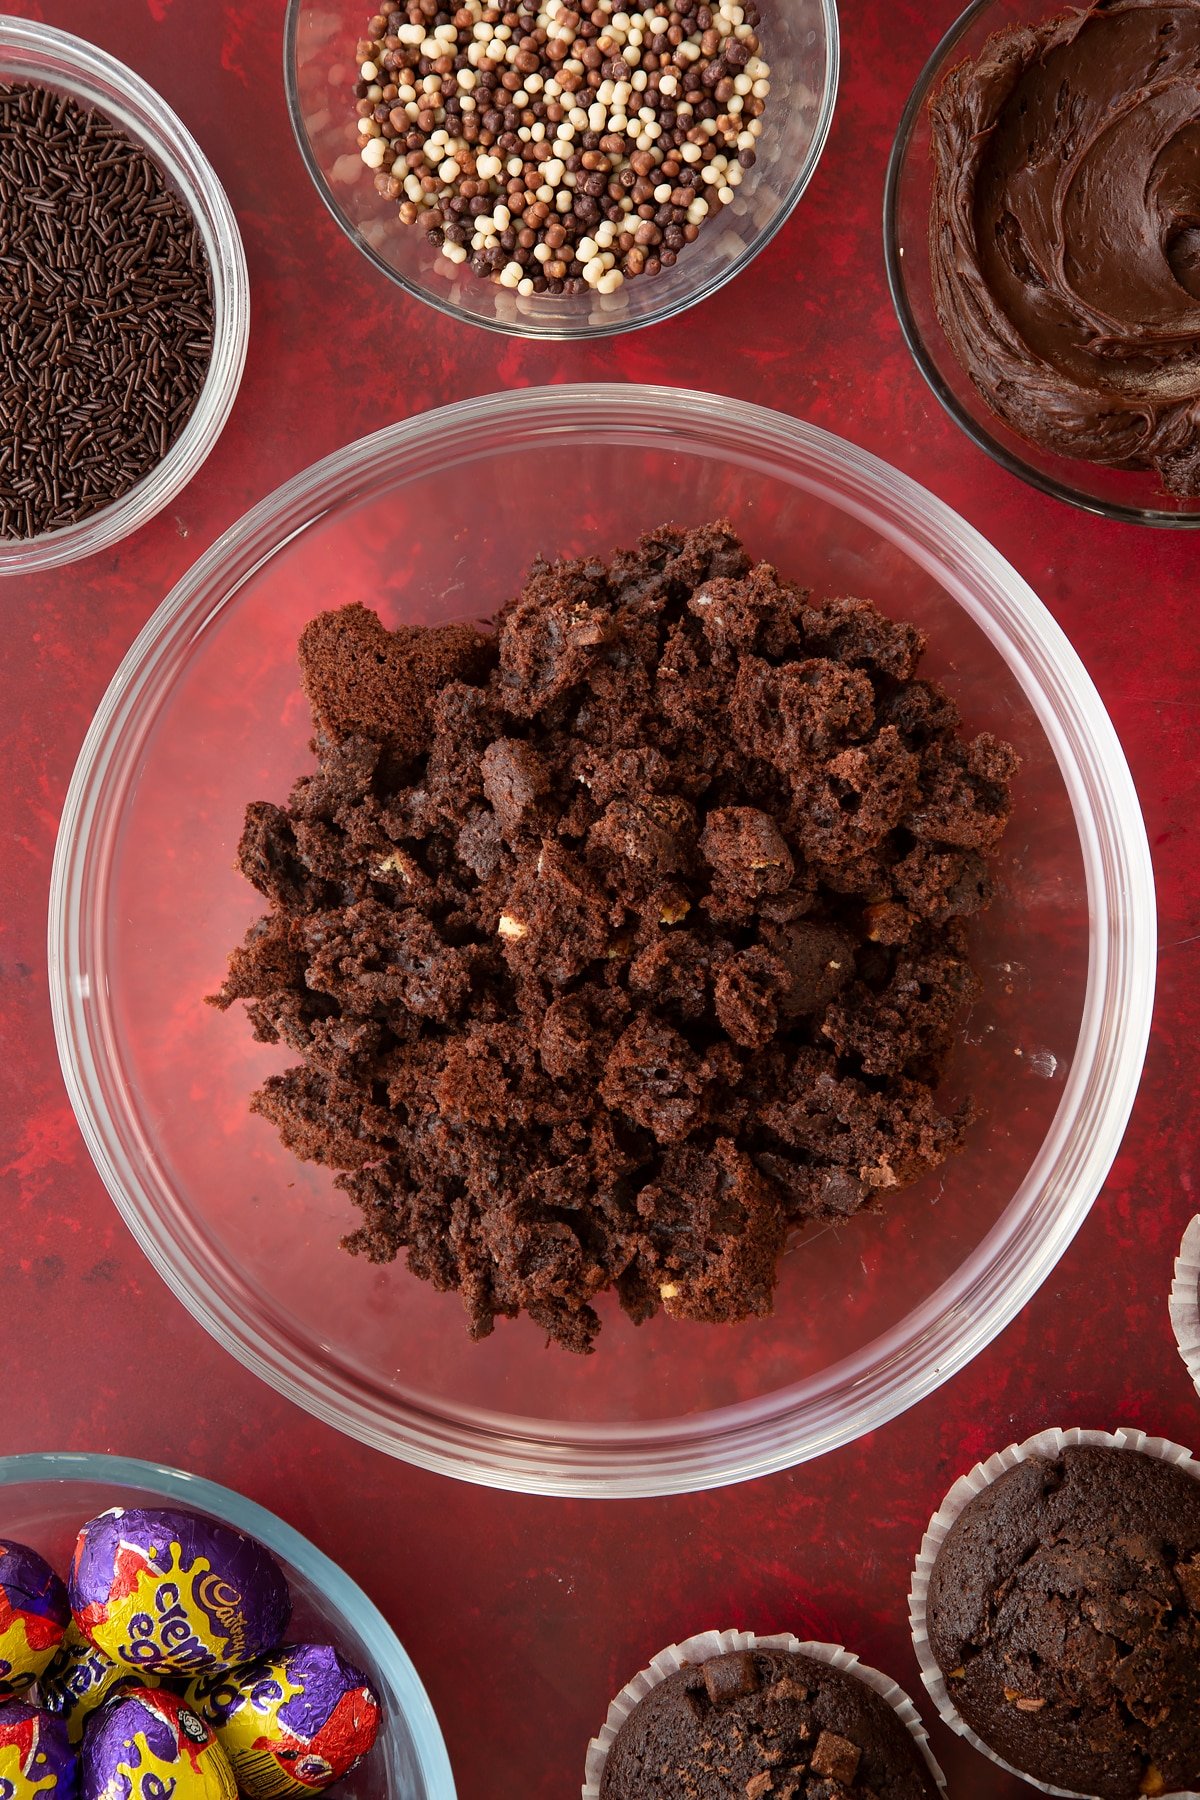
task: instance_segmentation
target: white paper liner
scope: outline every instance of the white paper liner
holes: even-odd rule
[[[970,1728],[955,1707],[930,1646],[927,1632],[926,1607],[930,1577],[935,1557],[955,1521],[973,1498],[1018,1463],[1033,1456],[1056,1457],[1064,1448],[1084,1445],[1134,1450],[1178,1466],[1200,1480],[1200,1465],[1187,1449],[1166,1439],[1149,1437],[1137,1429],[1120,1428],[1112,1434],[1094,1430],[1049,1428],[1020,1444],[1008,1446],[965,1474],[952,1487],[927,1527],[915,1564],[908,1604],[914,1647],[924,1683],[943,1722],[999,1767],[1044,1793],[1070,1800],[1096,1800],[1094,1796],[1044,1783],[1005,1761]],[[1160,1800],[1197,1800],[1193,1790],[1175,1790]]]
[[[1200,1215],[1191,1220],[1184,1234],[1174,1269],[1174,1277],[1169,1300],[1169,1314],[1179,1351],[1195,1387],[1200,1393]]]
[[[694,1666],[727,1652],[757,1649],[800,1653],[859,1679],[886,1701],[908,1730],[942,1795],[946,1792],[946,1780],[931,1750],[927,1734],[914,1703],[892,1678],[860,1662],[855,1654],[838,1645],[800,1640],[788,1633],[762,1637],[746,1630],[706,1631],[664,1649],[612,1700],[604,1726],[588,1746],[582,1800],[599,1800],[601,1776],[610,1748],[625,1720],[651,1690],[686,1665]]]

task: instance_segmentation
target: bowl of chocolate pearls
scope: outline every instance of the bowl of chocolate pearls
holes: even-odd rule
[[[127,67],[78,38],[38,23],[0,15],[0,247],[6,274],[0,301],[0,576],[48,568],[90,555],[126,536],[162,510],[198,471],[224,427],[240,385],[249,332],[249,282],[236,220],[215,173],[188,131],[158,95]]]
[[[590,11],[567,0],[465,0],[456,8],[439,0],[415,0],[368,16],[364,0],[289,0],[285,39],[285,77],[292,121],[305,162],[324,202],[357,247],[404,289],[450,315],[496,330],[549,339],[599,337],[670,318],[715,290],[745,267],[787,219],[811,178],[829,131],[837,88],[838,32],[835,0],[804,0],[762,12],[755,0],[665,0],[627,8],[602,0]]]
[[[367,1443],[427,1468],[511,1490],[615,1496],[687,1491],[779,1470],[867,1432],[930,1392],[988,1343],[1048,1276],[1100,1190],[1137,1090],[1153,995],[1155,906],[1146,836],[1119,741],[1077,656],[1036,595],[966,523],[894,469],[806,423],[711,394],[602,383],[494,393],[404,421],[337,452],[262,502],[198,561],[132,646],[93,722],[65,802],[49,903],[50,991],[65,1081],[90,1152],[126,1222],[175,1293],[230,1352],[302,1406]]]

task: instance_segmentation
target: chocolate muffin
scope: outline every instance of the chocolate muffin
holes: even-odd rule
[[[1033,1779],[1106,1800],[1128,1800],[1200,1788],[1200,1482],[1181,1468],[1133,1450],[1079,1445],[1050,1458],[1034,1456],[1014,1466],[970,1502],[945,1537],[931,1572],[927,1606],[929,1644],[961,1717],[996,1754]]]
[[[686,1666],[651,1690],[626,1720],[610,1748],[600,1783],[601,1800],[861,1800],[935,1800],[938,1790],[907,1728],[884,1698],[859,1679],[800,1653],[756,1649],[727,1653],[693,1667]]]
[[[329,1166],[362,1215],[347,1247],[381,1263],[405,1253],[415,1275],[461,1294],[475,1337],[522,1311],[569,1350],[589,1351],[600,1325],[593,1299],[610,1288],[637,1323],[659,1311],[712,1323],[769,1313],[781,1254],[792,1227],[874,1206],[940,1165],[960,1143],[970,1111],[940,1106],[935,1089],[976,988],[966,924],[991,898],[990,862],[1007,822],[1014,753],[989,735],[965,738],[951,698],[918,674],[922,635],[859,598],[819,599],[748,556],[726,522],[687,531],[665,526],[613,558],[537,565],[490,635],[463,625],[391,631],[360,605],[319,616],[298,647],[319,760],[285,802],[249,806],[238,862],[270,907],[232,958],[217,1006],[244,999],[257,1037],[295,1051],[298,1063],[267,1081],[252,1103],[297,1155]]]

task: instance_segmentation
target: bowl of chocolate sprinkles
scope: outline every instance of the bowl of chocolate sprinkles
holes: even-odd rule
[[[489,395],[399,424],[326,459],[255,509],[204,556],[153,617],[116,676],[85,743],[64,811],[50,898],[51,995],[65,1080],[89,1147],[121,1212],[172,1289],[233,1354],[322,1419],[419,1466],[526,1491],[613,1495],[695,1490],[785,1467],[869,1430],[931,1391],[988,1342],[1048,1275],[1099,1192],[1133,1101],[1148,1032],[1154,965],[1153,877],[1134,789],[1111,723],[1069,643],[1018,575],[954,513],[885,464],[802,422],[712,395],[602,384]],[[636,1236],[639,1199],[653,1293],[599,1262],[604,1208]],[[589,1284],[572,1345],[551,1284],[569,1265]],[[817,796],[804,826],[784,815],[773,766]],[[914,1026],[898,1088],[886,1070],[901,1014]],[[207,1004],[227,973],[256,1025]],[[735,1266],[739,1243],[770,1246],[772,1264]],[[925,924],[954,914],[939,962]],[[727,1305],[742,1272],[750,1306]]]
[[[832,121],[838,83],[839,41],[836,0],[674,0],[623,7],[615,0],[577,8],[565,0],[406,1],[372,10],[370,0],[289,0],[283,57],[289,109],[300,152],[322,200],[357,249],[403,290],[453,317],[500,332],[554,340],[602,337],[664,320],[703,299],[747,267],[790,216],[816,170]]]
[[[193,476],[215,444],[233,406],[244,365],[249,325],[248,275],[236,221],[216,175],[181,121],[137,75],[97,48],[46,25],[0,16],[0,574],[24,573],[79,559],[125,537],[165,507]]]

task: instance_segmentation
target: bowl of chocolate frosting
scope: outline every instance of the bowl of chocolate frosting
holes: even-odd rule
[[[1195,173],[1200,147],[1200,0],[1097,0],[1090,6],[1056,10],[1031,0],[975,0],[937,45],[908,100],[893,149],[885,197],[885,247],[890,287],[905,337],[924,376],[955,421],[997,461],[1042,490],[1106,517],[1177,528],[1200,523],[1200,220]]]

